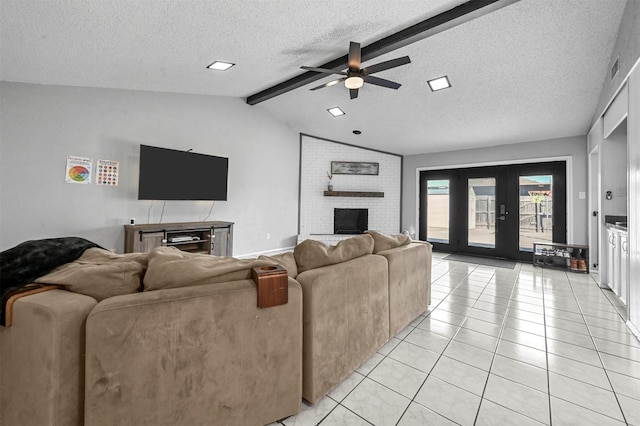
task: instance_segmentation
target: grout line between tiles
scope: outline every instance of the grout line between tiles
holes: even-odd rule
[[[327,395],[327,397],[338,403],[316,424],[319,425],[331,415],[336,409],[339,406],[347,410],[369,424],[375,426],[375,425],[366,419],[350,409],[334,399]],[[343,400],[347,397],[345,396],[346,397],[341,400]],[[349,394],[351,393],[350,391]]]
[[[544,331],[545,356],[546,366],[547,386],[547,390],[549,413],[549,425],[553,426],[553,417],[551,401],[550,377],[549,362],[548,356],[549,352],[547,337],[547,328],[546,319],[547,321],[546,306],[545,290],[544,281],[544,269],[541,273],[542,279],[542,286],[541,284],[542,294],[543,311],[544,313],[543,317]]]

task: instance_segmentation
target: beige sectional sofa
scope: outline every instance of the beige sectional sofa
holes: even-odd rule
[[[74,291],[54,290],[21,298],[13,305],[13,326],[0,329],[0,425],[113,425],[120,424],[179,425],[208,424],[263,425],[299,412],[302,397],[314,404],[349,375],[398,332],[428,308],[430,293],[431,246],[376,233],[358,236],[331,247],[319,242],[302,242],[292,253],[250,260],[191,255],[167,247],[148,254],[148,265],[142,255],[108,255],[110,260],[92,266],[107,276],[113,262],[121,264],[111,275],[123,279],[105,295],[100,293],[109,282],[88,283],[90,275],[81,260],[64,266],[38,281],[64,285]],[[256,286],[248,274],[252,266],[279,263],[288,270],[288,304],[262,309],[256,308]],[[137,275],[144,291],[131,291]],[[90,259],[97,248],[85,251]]]

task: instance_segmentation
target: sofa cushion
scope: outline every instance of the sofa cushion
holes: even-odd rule
[[[290,277],[295,279],[298,274],[298,270],[295,258],[293,252],[284,253],[271,256],[260,255],[257,260],[266,260],[278,264],[286,269],[289,276]]]
[[[144,291],[148,291],[169,288],[175,288],[242,280],[251,279],[251,268],[261,266],[274,265],[274,261],[268,260],[248,259],[242,260],[231,257],[223,257],[206,254],[190,253],[182,251],[174,247],[158,247],[149,254],[149,265],[144,278]]]
[[[294,250],[294,255],[298,269],[298,274],[307,270],[344,262],[362,256],[373,253],[374,243],[373,237],[367,234],[363,234],[338,242],[334,247],[323,242],[315,240],[306,240],[297,245]]]
[[[372,230],[369,230],[365,232],[372,236],[374,241],[374,246],[373,253],[378,253],[378,252],[402,246],[407,245],[411,243],[411,239],[409,235],[401,234],[393,234],[391,235]]]
[[[64,285],[67,290],[92,297],[98,301],[114,296],[133,293],[140,291],[143,277],[147,266],[148,253],[116,254],[100,248],[90,248],[85,251],[83,255],[74,261],[58,267],[51,272],[36,279],[35,283],[48,284],[57,284]]]

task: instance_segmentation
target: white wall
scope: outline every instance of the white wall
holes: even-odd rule
[[[369,229],[390,233],[398,233],[400,225],[400,192],[402,160],[400,156],[383,153],[334,142],[302,134],[301,139],[300,217],[300,234],[333,234],[333,208],[368,208]],[[327,190],[328,181],[327,174],[331,169],[331,161],[379,162],[379,175],[334,175],[332,181],[334,191],[361,191],[384,192],[384,198],[336,197],[327,197],[322,194]]]
[[[557,159],[567,157],[571,159],[571,164],[567,166],[571,173],[567,178],[567,216],[568,241],[577,244],[587,244],[587,221],[588,215],[586,198],[579,198],[579,193],[587,191],[587,150],[586,136],[572,137],[464,150],[416,155],[404,157],[403,176],[403,190],[402,229],[412,229],[418,230],[417,205],[418,196],[416,191],[417,173],[418,169],[427,167],[448,168],[452,166],[467,167],[500,164],[531,162],[532,163],[546,159]]]
[[[193,95],[25,84],[0,82],[0,129],[0,251],[26,240],[65,236],[81,236],[108,248],[123,250],[124,236],[123,225],[133,216],[138,223],[146,223],[150,208],[149,223],[156,223],[160,217],[163,202],[137,201],[139,145],[143,144],[229,157],[229,182],[228,201],[216,201],[209,220],[234,221],[234,256],[295,245],[297,231],[299,139],[296,132],[258,107],[248,106],[240,99]],[[66,184],[64,178],[67,155],[120,161],[120,183],[118,187]],[[162,222],[204,220],[211,206],[211,202],[167,201]]]

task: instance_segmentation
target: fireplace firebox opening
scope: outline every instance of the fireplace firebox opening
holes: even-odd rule
[[[334,208],[334,234],[361,234],[368,230],[368,209],[348,209]]]

